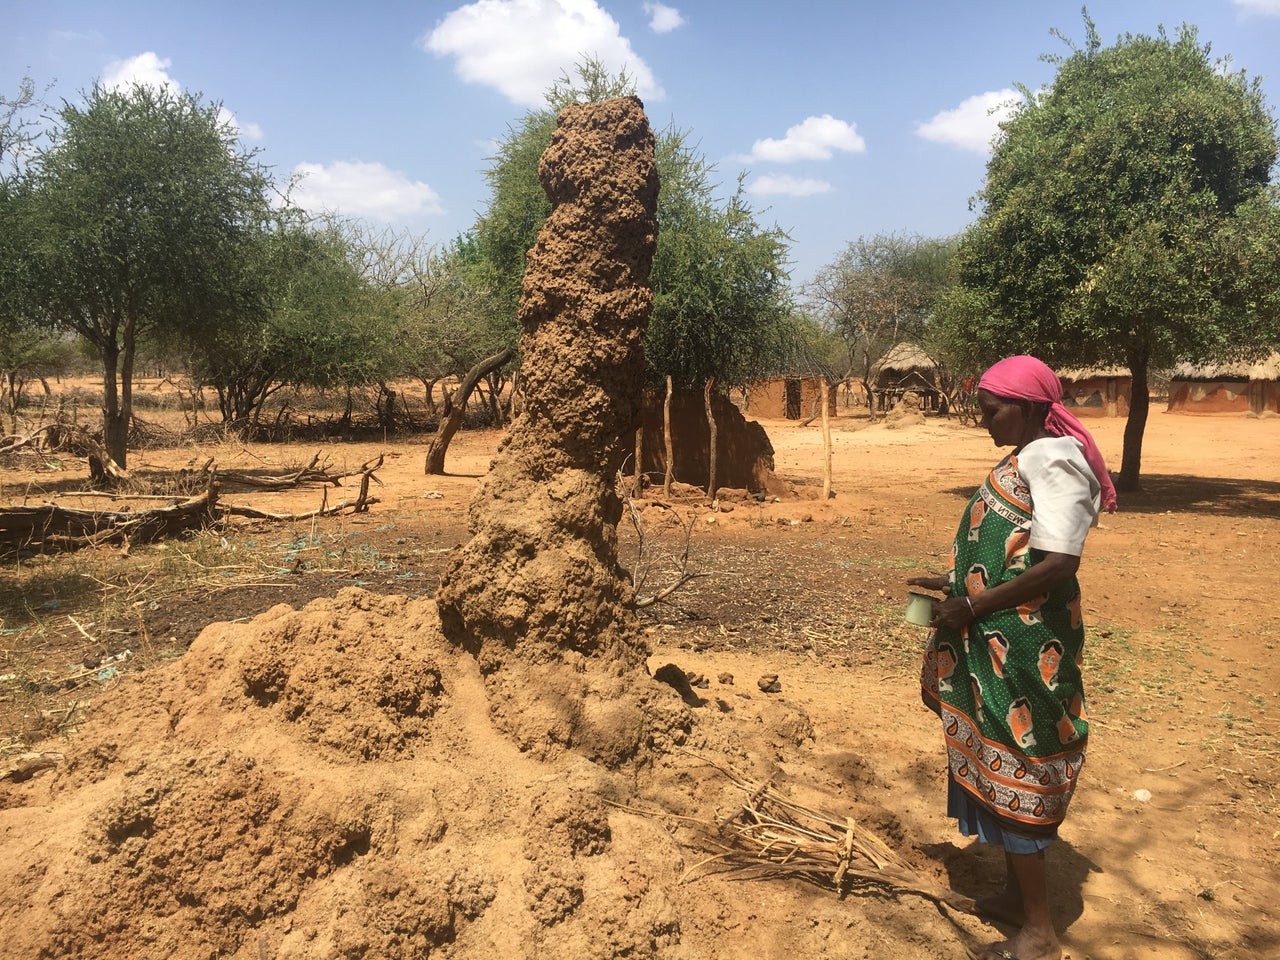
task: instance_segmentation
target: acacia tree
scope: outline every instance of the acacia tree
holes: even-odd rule
[[[77,332],[97,350],[103,375],[103,431],[105,451],[119,466],[125,466],[128,428],[131,420],[133,367],[140,342],[177,329],[211,329],[244,307],[251,294],[245,260],[248,239],[267,221],[269,179],[250,154],[240,150],[233,130],[219,118],[219,107],[193,95],[137,84],[127,91],[94,86],[82,105],[65,104],[48,146],[36,151],[29,169],[30,202],[23,205],[24,260],[35,317],[48,325]],[[91,462],[91,470],[100,479],[106,465]]]
[[[1132,374],[1132,396],[1118,488],[1137,489],[1148,406],[1148,372],[1184,360],[1229,359],[1258,352],[1280,335],[1275,303],[1280,219],[1265,189],[1277,153],[1276,130],[1258,83],[1214,60],[1191,26],[1183,26],[1175,38],[1126,35],[1105,49],[1086,14],[1086,44],[1060,59],[1054,84],[1039,93],[1023,89],[1024,103],[1002,126],[980,198],[982,214],[963,238],[958,257],[958,283],[944,310],[950,341],[981,363],[1011,352],[1031,352],[1063,365],[1125,364]]]
[[[15,96],[0,95],[0,389],[4,390],[0,406],[9,414],[12,430],[18,431],[17,409],[22,395],[24,381],[32,377],[41,379],[60,371],[68,364],[70,348],[64,339],[34,324],[27,273],[26,248],[28,241],[22,232],[24,215],[31,201],[29,183],[26,177],[26,163],[42,136],[41,128],[32,115],[43,105],[32,78],[24,77]]]
[[[239,426],[257,424],[266,400],[285,386],[308,386],[323,389],[364,387],[385,382],[396,349],[386,295],[366,280],[360,252],[352,248],[339,223],[310,224],[283,214],[276,227],[246,241],[253,250],[250,287],[258,295],[214,328],[184,331],[189,344],[189,367],[196,384],[215,388],[224,423]]]
[[[896,344],[905,340],[919,342],[924,338],[930,315],[948,285],[950,265],[955,253],[956,240],[887,234],[852,241],[834,261],[820,269],[805,291],[807,299],[828,327],[840,335],[847,349],[848,376],[857,376],[863,383],[869,411],[874,413],[872,379],[879,360]]]
[[[35,80],[25,76],[19,83],[17,92],[14,96],[0,95],[0,182],[11,180],[22,171],[26,158],[43,137],[41,123],[32,116],[44,105],[42,96],[36,92]]]

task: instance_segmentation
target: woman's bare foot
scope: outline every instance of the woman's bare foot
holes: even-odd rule
[[[1047,936],[1040,931],[1025,926],[1015,937],[992,946],[985,955],[984,960],[1061,960],[1062,955],[1061,946],[1051,931]]]

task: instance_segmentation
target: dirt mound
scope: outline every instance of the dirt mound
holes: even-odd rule
[[[925,424],[925,418],[919,396],[913,392],[907,391],[885,415],[884,424],[886,429],[902,429]]]
[[[131,678],[96,709],[91,729],[75,742],[59,771],[7,788],[0,884],[6,957],[324,958],[705,956],[714,953],[727,916],[739,927],[753,909],[678,883],[682,873],[702,856],[672,838],[673,822],[623,811],[610,803],[710,820],[736,808],[737,797],[697,755],[777,778],[776,758],[820,749],[805,709],[779,698],[718,693],[689,708],[672,687],[647,680],[649,766],[623,775],[567,749],[544,761],[513,743],[486,708],[488,693],[476,661],[442,636],[433,601],[378,596],[352,588],[297,610],[280,606],[247,623],[210,625],[180,662]],[[895,955],[937,957],[937,943],[955,944],[954,931],[934,913],[921,952]],[[821,910],[835,916],[851,908],[817,892]]]
[[[649,738],[646,651],[630,609],[631,587],[617,560],[617,528],[622,506],[614,490],[615,474],[625,452],[616,440],[637,424],[643,371],[642,343],[653,300],[647,279],[656,243],[657,173],[652,132],[637,98],[565,107],[538,169],[553,209],[528,257],[520,306],[525,404],[471,505],[472,540],[451,560],[436,596],[446,635],[476,655],[489,682],[496,720],[524,747],[545,757],[570,746],[614,766],[637,757]]]
[[[243,646],[243,660],[239,670],[244,694],[286,722],[297,724],[302,739],[332,748],[341,756],[356,760],[413,755],[416,744],[430,733],[430,723],[443,694],[439,667],[416,634],[388,649],[384,619],[356,606],[339,620],[305,620],[288,616],[289,607],[266,615],[279,621],[269,619]]]
[[[601,768],[572,759],[553,769],[529,759],[490,726],[476,663],[443,639],[430,601],[376,596],[353,588],[297,611],[279,607],[247,624],[213,624],[174,668],[133,679],[99,712],[92,736],[77,744],[57,776],[12,789],[38,845],[5,856],[7,957],[160,956],[420,957],[465,935],[482,955],[518,955],[553,927],[566,956],[647,955],[678,933],[678,922],[663,889],[677,855],[658,827],[635,817],[613,825],[603,798],[626,796],[627,788]]]

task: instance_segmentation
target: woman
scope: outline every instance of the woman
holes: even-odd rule
[[[1080,671],[1083,641],[1080,590],[1075,576],[1088,529],[1096,525],[1099,507],[1115,510],[1115,493],[1101,455],[1087,430],[1061,405],[1062,384],[1050,368],[1031,356],[1014,356],[996,363],[980,379],[976,395],[983,423],[997,446],[1014,448],[992,471],[968,505],[956,536],[948,576],[911,578],[910,584],[945,592],[948,598],[936,604],[922,672],[922,697],[942,719],[949,764],[948,815],[957,819],[961,834],[1004,846],[1008,871],[1004,892],[978,901],[978,911],[992,918],[1023,924],[1015,938],[993,946],[990,956],[1057,960],[1062,954],[1049,913],[1044,855],[1063,819],[1083,762],[1088,729]]]

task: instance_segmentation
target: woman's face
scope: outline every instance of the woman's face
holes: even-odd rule
[[[977,401],[982,417],[982,425],[990,434],[996,446],[1020,446],[1026,442],[1031,422],[1030,412],[1027,405],[1011,400],[999,397],[986,390],[979,389],[976,395]]]

